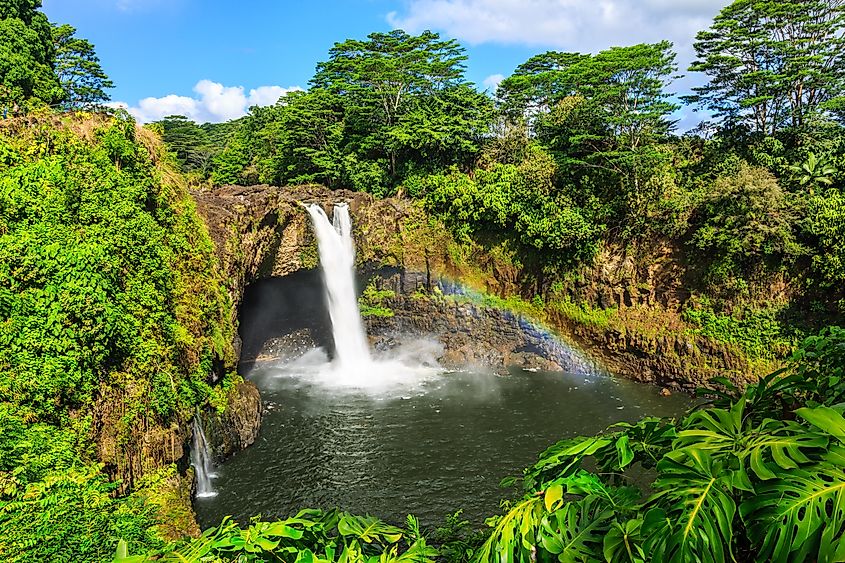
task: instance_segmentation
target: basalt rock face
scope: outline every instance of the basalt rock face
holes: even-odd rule
[[[413,270],[449,269],[446,242],[450,238],[439,228],[421,224],[426,220],[425,214],[409,201],[394,198],[376,199],[365,193],[344,190],[332,191],[320,186],[273,187],[269,186],[224,186],[209,192],[194,193],[200,213],[204,216],[224,270],[228,273],[234,304],[239,303],[246,285],[263,278],[285,276],[301,269],[314,269],[319,265],[316,241],[304,204],[318,203],[331,216],[332,207],[340,202],[348,204],[353,217],[357,263],[364,264],[394,265]]]
[[[508,367],[519,367],[530,370],[565,371],[577,373],[604,373],[603,369],[574,346],[568,345],[553,335],[522,318],[505,311],[440,297],[399,295],[382,303],[394,313],[389,317],[367,317],[365,324],[377,351],[388,350],[402,339],[414,335],[420,338],[436,338],[442,346],[442,353],[437,359],[440,365],[453,370],[473,366],[495,370],[499,373],[507,373]]]
[[[397,294],[408,296],[421,286],[429,291],[440,277],[461,280],[498,296],[519,295],[529,299],[548,291],[541,280],[508,261],[477,248],[456,263],[452,250],[456,247],[448,232],[410,201],[393,198],[378,200],[359,192],[333,191],[317,186],[278,187],[260,186],[244,187],[226,186],[195,194],[200,213],[204,215],[229,283],[229,290],[236,315],[246,286],[256,281],[318,267],[316,242],[303,203],[319,203],[328,212],[339,201],[350,204],[359,266],[373,269],[390,265],[403,272]],[[721,374],[742,385],[756,377],[749,363],[739,351],[711,339],[686,335],[678,313],[690,297],[684,257],[676,246],[658,241],[649,248],[631,249],[605,247],[592,266],[581,270],[578,277],[565,285],[564,292],[573,302],[606,309],[654,312],[651,323],[623,323],[618,327],[597,327],[550,312],[546,322],[580,344],[611,371],[629,378],[689,390]],[[470,338],[465,346],[459,342],[465,332],[448,325],[463,311],[418,310],[423,305],[406,301],[393,304],[397,314],[392,320],[371,319],[370,329],[383,334],[400,328],[417,329],[440,317],[446,325],[429,327],[443,333],[456,362],[485,356],[485,363],[496,364],[509,358],[501,346],[492,346],[499,351],[474,352]],[[507,322],[496,330],[507,331]]]
[[[736,346],[707,337],[691,334],[688,326],[681,319],[681,311],[691,298],[689,272],[683,252],[677,245],[664,241],[655,241],[650,245],[634,249],[607,246],[600,251],[592,267],[583,269],[577,279],[568,283],[564,290],[572,302],[600,309],[615,309],[618,318],[613,326],[598,326],[578,322],[551,309],[549,322],[585,346],[614,373],[635,380],[688,391],[710,386],[714,377],[726,377],[741,388],[757,379],[759,372],[778,367],[763,363],[754,366]]]
[[[591,354],[613,373],[637,381],[688,392],[712,386],[711,380],[716,377],[726,377],[741,388],[756,380],[747,359],[729,346],[704,337],[680,333],[654,336],[635,331],[622,331],[611,328],[601,328],[586,324],[579,324],[560,316],[553,316],[553,323],[580,343],[589,347]]]
[[[92,438],[96,446],[98,459],[105,464],[105,471],[113,478],[122,481],[118,492],[125,493],[136,480],[145,475],[184,459],[188,442],[190,438],[190,423],[185,420],[174,420],[168,426],[154,419],[145,417],[140,418],[139,423],[128,427],[120,422],[126,413],[127,407],[126,396],[114,389],[104,388],[92,410]]]
[[[222,413],[214,411],[203,417],[203,428],[212,451],[212,455],[215,461],[220,462],[237,452],[244,449],[254,443],[260,429],[262,410],[262,400],[258,389],[252,382],[244,381],[230,391],[226,407]]]
[[[285,276],[302,269],[314,269],[319,265],[316,241],[303,203],[318,203],[330,214],[335,203],[348,203],[352,214],[357,248],[356,258],[359,264],[391,265],[423,271],[451,271],[447,247],[448,236],[444,230],[428,224],[424,213],[410,202],[394,198],[378,200],[365,193],[342,190],[332,191],[319,186],[274,187],[263,185],[249,187],[225,186],[194,194],[200,212],[204,217],[228,281],[233,310],[236,316],[246,286],[260,279]]]

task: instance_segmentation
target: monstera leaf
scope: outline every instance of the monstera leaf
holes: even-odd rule
[[[758,561],[788,562],[819,561],[845,561],[845,473],[841,467],[825,464],[820,464],[811,468],[777,472],[779,479],[768,482],[759,488],[757,495],[746,500],[740,507],[740,512],[753,542],[758,548]]]
[[[723,459],[735,469],[733,486],[752,493],[754,489],[747,472],[749,468],[758,479],[765,480],[776,477],[771,467],[775,466],[783,469],[792,469],[811,462],[809,455],[822,455],[830,440],[821,433],[809,431],[801,424],[770,419],[763,420],[757,427],[752,427],[752,420],[747,416],[746,402],[743,397],[729,410],[715,408],[696,412],[689,416],[674,445],[675,449],[689,453],[705,451],[710,457]]]
[[[646,537],[645,550],[653,561],[697,561],[719,563],[733,559],[733,524],[736,508],[732,495],[733,471],[704,452],[700,451],[690,455],[684,452],[673,452],[665,456],[658,465],[659,476],[653,486],[659,491],[648,503],[653,507],[646,513],[643,527]]]
[[[603,544],[603,553],[606,561],[616,563],[645,563],[646,555],[643,546],[642,528],[644,520],[638,519],[632,519],[624,522],[614,521],[604,537]]]
[[[524,484],[526,491],[534,491],[544,488],[548,482],[575,474],[579,470],[584,459],[595,454],[604,448],[615,447],[615,440],[608,437],[579,437],[560,441],[549,448],[542,453],[538,462],[525,473]]]
[[[767,420],[758,428],[751,432],[744,444],[744,450],[738,454],[741,458],[750,460],[750,468],[757,477],[762,480],[775,479],[776,475],[772,468],[773,464],[780,469],[794,469],[812,461],[807,455],[824,455],[830,440],[822,434],[808,431],[804,426],[794,422],[786,422]]]
[[[538,534],[539,543],[545,550],[554,555],[562,562],[572,562],[601,559],[603,540],[608,527],[608,523],[614,516],[614,511],[598,498],[590,496],[575,502],[570,502],[543,518]]]
[[[624,423],[618,423],[612,428],[620,430],[616,443],[616,450],[618,457],[609,465],[605,459],[599,459],[606,469],[623,470],[632,463],[639,462],[647,467],[653,467],[671,447],[673,440],[677,437],[675,424],[671,420],[647,417],[634,424]]]
[[[727,378],[722,377],[712,378],[709,388],[697,390],[697,394],[702,395],[710,399],[709,404],[713,407],[728,410],[743,398],[746,403],[744,416],[750,423],[755,425],[760,423],[767,418],[778,418],[787,410],[787,406],[794,404],[798,395],[810,388],[806,378],[799,374],[785,375],[790,368],[783,368],[759,379],[757,383],[750,385],[743,390]]]
[[[758,550],[760,560],[784,562],[812,560],[823,561],[845,561],[845,471],[843,471],[845,456],[841,443],[845,442],[845,419],[835,408],[823,407],[798,409],[795,413],[826,436],[838,442],[823,455],[823,461],[809,467],[794,468],[779,466],[775,471],[776,477],[758,488],[758,494],[742,503],[740,513]]]

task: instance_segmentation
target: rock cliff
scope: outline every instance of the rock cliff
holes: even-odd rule
[[[498,296],[521,295],[529,300],[539,291],[536,278],[507,260],[498,259],[495,253],[476,247],[468,251],[453,240],[444,227],[408,200],[392,198],[379,200],[361,192],[331,191],[316,185],[280,188],[265,186],[227,186],[194,194],[201,214],[205,217],[229,282],[230,295],[236,312],[248,285],[264,278],[285,276],[301,269],[312,269],[318,266],[316,244],[303,203],[319,203],[328,211],[334,203],[348,202],[353,217],[358,263],[364,270],[390,266],[415,275],[415,285],[422,279],[429,287],[437,279],[453,279]],[[707,382],[713,376],[722,374],[743,385],[754,376],[752,367],[740,352],[712,339],[679,334],[674,336],[635,323],[618,327],[596,327],[551,311],[545,320],[565,336],[577,341],[613,372],[629,378],[689,390]],[[637,257],[621,249],[606,248],[592,267],[585,269],[564,289],[574,301],[601,308],[655,312],[653,323],[664,325],[666,319],[677,319],[677,307],[689,298],[680,257],[671,247],[656,243],[654,248],[642,249]],[[414,324],[401,315],[391,321],[374,322],[372,329],[387,330],[387,324]],[[414,312],[407,302],[396,310]]]

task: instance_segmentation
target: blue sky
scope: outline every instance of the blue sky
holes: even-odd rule
[[[682,70],[692,58],[691,42],[697,30],[707,28],[713,17],[730,0],[335,0],[320,2],[269,0],[44,0],[43,9],[52,22],[74,24],[79,35],[94,42],[105,70],[116,83],[111,98],[126,105],[142,122],[181,112],[200,121],[219,121],[241,116],[251,104],[271,104],[289,88],[306,87],[318,61],[324,60],[333,42],[399,27],[415,33],[427,28],[460,41],[468,51],[468,78],[478,84],[492,86],[530,56],[549,49],[593,52],[610,46],[671,39],[676,45]],[[691,75],[676,83],[677,91],[685,91],[701,78]],[[677,116],[685,122],[695,118],[685,113]]]

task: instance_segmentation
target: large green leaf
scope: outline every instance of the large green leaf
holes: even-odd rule
[[[524,485],[527,491],[534,491],[545,488],[546,484],[550,481],[571,475],[578,471],[584,458],[596,454],[600,449],[610,447],[615,448],[615,440],[607,437],[579,437],[560,441],[549,448],[541,454],[538,462],[526,472]]]
[[[535,560],[534,553],[537,543],[537,531],[545,514],[543,497],[533,496],[516,504],[507,514],[495,521],[495,526],[490,536],[473,558],[473,563],[531,563]]]
[[[813,560],[822,561],[844,561],[845,557],[845,475],[841,467],[825,464],[820,464],[810,468],[778,471],[778,479],[770,481],[760,487],[757,494],[741,504],[740,512],[753,543],[757,549],[759,561],[796,562]]]
[[[403,537],[403,530],[394,526],[389,525],[374,517],[368,516],[361,517],[343,513],[337,526],[338,531],[341,535],[355,537],[365,543],[381,543],[390,544],[398,542]]]
[[[614,563],[645,563],[646,557],[642,544],[643,538],[641,533],[644,520],[638,518],[622,522],[614,521],[604,537],[603,544],[603,553],[606,561]]]
[[[821,434],[807,431],[806,427],[794,422],[766,419],[757,426],[752,428],[753,420],[748,416],[745,398],[741,398],[730,410],[713,408],[693,413],[685,422],[685,429],[679,432],[674,448],[692,455],[702,451],[707,452],[710,457],[724,459],[734,470],[734,486],[753,493],[753,486],[747,473],[748,465],[757,478],[764,480],[775,478],[772,465],[785,469],[792,469],[812,461],[808,455],[823,453],[828,444],[828,438]]]
[[[658,465],[659,476],[653,485],[659,492],[648,502],[652,507],[645,515],[644,532],[646,536],[645,550],[654,561],[697,561],[719,563],[733,559],[733,524],[736,508],[732,495],[733,472],[703,451],[693,456],[683,452],[671,452]]]
[[[541,546],[552,555],[556,555],[561,562],[571,562],[601,559],[603,540],[608,521],[613,518],[614,512],[597,497],[587,497],[577,502],[570,502],[543,518],[538,534],[538,539]]]
[[[801,408],[796,411],[796,414],[817,428],[834,437],[841,442],[845,443],[845,418],[838,410],[824,406],[813,408]]]

